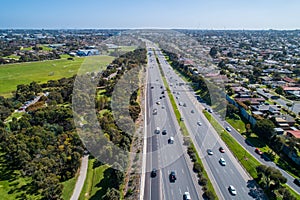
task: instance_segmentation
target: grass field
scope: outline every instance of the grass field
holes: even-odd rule
[[[62,183],[63,186],[62,197],[64,200],[70,200],[71,197],[73,193],[73,191],[75,187],[76,182],[78,175],[77,173],[76,177],[74,177]]]
[[[3,200],[17,200],[28,199],[37,200],[41,199],[41,196],[34,195],[30,194],[28,194],[29,189],[30,190],[28,182],[29,184],[31,180],[30,178],[22,178],[21,175],[20,171],[7,169],[7,168],[5,164],[5,160],[3,157],[3,152],[2,154],[0,150],[0,199]]]
[[[245,124],[241,119],[237,120],[228,118],[226,118],[226,121],[240,133],[245,133],[246,131]]]
[[[44,61],[23,63],[9,64],[0,66],[0,95],[5,96],[11,96],[11,92],[15,90],[17,85],[22,84],[28,84],[33,81],[40,83],[46,82],[49,80],[56,80],[65,77],[70,77],[77,74],[78,70],[83,73],[89,71],[99,71],[102,67],[102,69],[115,58],[108,56],[90,56],[92,57],[78,58],[74,58],[74,61],[65,59],[67,58],[56,60]]]
[[[105,194],[107,185],[106,184],[108,180],[105,179],[105,173],[108,168],[109,170],[109,165],[97,165],[96,159],[92,158],[93,159],[89,159],[88,165],[88,169],[86,179],[82,190],[80,195],[79,200],[96,199],[101,199],[101,197]]]

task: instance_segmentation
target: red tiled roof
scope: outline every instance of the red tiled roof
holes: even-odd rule
[[[286,78],[283,78],[283,80],[289,83],[293,83],[297,82],[293,79],[288,77],[284,77]]]
[[[286,132],[292,135],[296,138],[300,138],[300,131],[298,130],[290,130]]]
[[[300,87],[283,87],[283,90],[286,91],[300,91]]]

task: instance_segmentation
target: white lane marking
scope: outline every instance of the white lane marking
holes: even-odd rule
[[[180,188],[179,189],[179,193],[182,194],[182,192]]]
[[[182,168],[182,172],[184,175],[184,170]]]
[[[233,170],[230,168],[231,173],[234,174]]]
[[[242,189],[245,193],[246,191],[244,187],[243,186]]]

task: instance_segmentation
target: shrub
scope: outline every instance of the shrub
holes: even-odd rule
[[[202,171],[202,168],[200,164],[201,163],[195,162],[193,167],[193,171],[197,173],[198,173]]]

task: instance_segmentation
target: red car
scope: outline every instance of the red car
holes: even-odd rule
[[[257,154],[262,155],[264,153],[261,151],[257,148],[256,147],[255,151]]]

